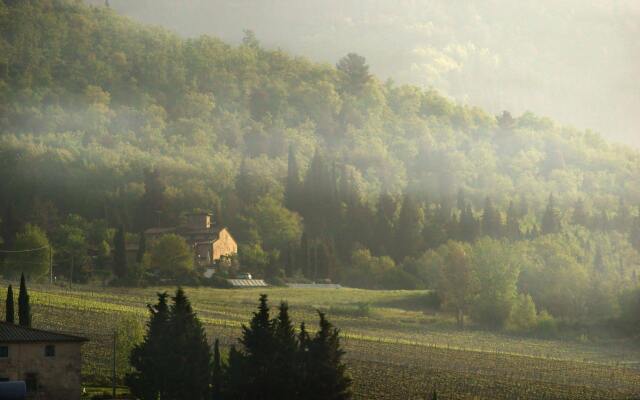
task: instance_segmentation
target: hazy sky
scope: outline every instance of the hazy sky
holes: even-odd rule
[[[461,101],[483,107],[495,113],[507,108],[515,114],[530,110],[582,128],[591,128],[614,140],[640,145],[640,1],[634,0],[484,0],[402,0],[398,1],[360,0],[110,0],[111,7],[140,21],[162,25],[185,36],[210,34],[231,43],[240,43],[244,29],[252,29],[267,48],[278,47],[314,60],[333,64],[344,54],[353,51],[366,57],[373,72],[384,79],[390,78],[399,83],[411,83],[425,87],[432,86]],[[105,4],[99,0],[91,0],[96,4]]]

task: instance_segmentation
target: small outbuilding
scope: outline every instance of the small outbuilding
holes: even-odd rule
[[[31,328],[4,322],[0,322],[0,382],[25,381],[28,398],[38,398],[54,400],[79,400],[81,396],[81,345],[89,339],[83,337]]]

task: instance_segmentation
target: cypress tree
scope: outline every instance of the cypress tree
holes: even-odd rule
[[[26,285],[24,273],[22,273],[21,276],[18,301],[19,310],[18,313],[19,321],[19,325],[29,327],[31,326],[31,318],[29,298]]]
[[[630,233],[629,238],[631,244],[636,250],[640,252],[640,206],[639,208],[639,215],[634,218],[633,217],[632,225],[630,229]]]
[[[295,211],[299,211],[300,202],[299,200],[301,183],[299,169],[294,150],[293,145],[289,145],[288,163],[287,178],[285,186],[285,206],[290,210]]]
[[[211,376],[211,355],[204,328],[193,310],[189,300],[182,289],[178,288],[175,295],[172,299],[173,304],[170,309],[170,316],[166,334],[170,343],[169,347],[165,349],[169,356],[169,365],[173,366],[171,373],[171,378],[166,384],[167,396],[161,398],[203,400],[209,398],[209,387]]]
[[[275,360],[276,344],[274,336],[274,322],[270,318],[267,295],[261,294],[259,304],[258,311],[254,313],[249,325],[242,328],[243,332],[240,341],[243,348],[232,360],[230,356],[228,369],[230,376],[229,389],[230,393],[243,393],[246,399],[266,399],[269,393],[276,393],[273,378],[273,365]]]
[[[10,285],[9,284],[7,291],[6,301],[5,306],[5,321],[9,323],[14,323],[15,321],[15,317],[14,302],[12,286]]]
[[[461,211],[465,209],[467,202],[466,203],[465,195],[463,189],[459,189],[457,196],[457,209]]]
[[[615,219],[615,229],[620,232],[625,233],[629,232],[630,227],[630,223],[632,219],[631,214],[622,196],[619,200],[619,204]]]
[[[467,205],[461,214],[459,224],[459,240],[467,242],[473,242],[477,239],[479,232],[479,224],[474,215],[471,205],[467,204]]]
[[[521,239],[522,234],[520,228],[518,214],[515,207],[514,203],[511,201],[507,213],[507,217],[506,230],[505,234],[508,239],[513,240],[517,240]]]
[[[422,248],[422,232],[424,224],[424,213],[422,209],[415,201],[411,195],[407,194],[404,199],[398,220],[395,238],[394,255],[395,260],[399,262],[408,256],[415,256]]]
[[[397,204],[394,198],[388,192],[382,192],[378,200],[374,226],[374,231],[372,241],[374,245],[372,251],[376,256],[389,255],[389,251],[393,246],[394,231],[396,222]]]
[[[482,234],[493,238],[497,238],[501,236],[502,224],[500,213],[497,211],[489,197],[486,197],[485,204],[482,219]]]
[[[431,399],[433,400],[437,400],[438,396],[437,398],[437,392],[434,390],[433,394]]]
[[[144,181],[145,191],[139,204],[139,210],[137,214],[138,218],[138,230],[142,231],[160,225],[160,218],[165,210],[166,206],[165,191],[165,185],[161,177],[160,172],[156,169],[146,169],[144,172]]]
[[[547,206],[542,219],[542,234],[546,235],[559,232],[561,228],[560,218],[558,210],[556,209],[555,202],[553,194],[551,194],[549,198]]]
[[[318,331],[308,344],[308,356],[305,373],[307,377],[300,398],[311,400],[323,400],[327,399],[342,400],[351,399],[351,380],[346,371],[346,366],[341,359],[345,353],[340,347],[339,330],[333,327],[326,319],[324,313],[318,312],[320,318]]]
[[[222,385],[224,376],[223,377],[223,372],[220,354],[219,345],[219,339],[216,338],[213,349],[212,381],[212,393],[211,400],[221,400],[223,391]]]
[[[21,228],[19,220],[16,218],[14,206],[10,204],[6,208],[2,219],[1,230],[0,231],[3,243],[2,244],[2,249],[7,250],[13,250],[15,245],[16,237]],[[7,255],[3,252],[0,256],[0,260],[4,259]]]
[[[114,237],[114,260],[113,271],[117,278],[124,278],[127,273],[127,267],[126,250],[125,235],[124,226],[121,225],[116,233]]]
[[[585,227],[588,226],[589,219],[585,209],[584,203],[582,199],[579,199],[575,204],[573,213],[572,218],[572,223],[575,225],[580,225]]]
[[[275,344],[277,349],[275,353],[274,362],[271,367],[274,373],[274,389],[277,391],[270,397],[276,399],[297,399],[298,368],[297,367],[297,358],[298,344],[294,328],[288,313],[288,303],[282,302],[279,307],[279,313],[274,323]]]
[[[126,375],[125,382],[134,396],[143,400],[155,400],[159,398],[166,398],[166,386],[169,380],[172,367],[169,361],[168,354],[171,345],[167,336],[169,316],[169,308],[167,303],[168,293],[158,293],[158,304],[147,306],[150,313],[150,317],[147,323],[147,330],[143,341],[132,349],[129,362],[134,371]]]
[[[144,232],[140,232],[139,239],[138,248],[136,256],[136,262],[140,265],[143,261],[144,256],[146,252],[146,238]],[[126,253],[125,255],[125,263],[126,261]],[[126,252],[126,248],[125,246],[125,250]]]

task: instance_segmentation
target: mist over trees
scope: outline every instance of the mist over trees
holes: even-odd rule
[[[495,114],[507,109],[519,114],[527,110],[550,116],[562,122],[602,132],[607,138],[640,145],[638,130],[640,118],[636,110],[640,107],[639,84],[632,79],[640,61],[640,48],[637,41],[640,7],[635,0],[610,1],[554,0],[521,1],[497,0],[485,2],[453,2],[445,0],[422,0],[406,2],[362,2],[358,0],[330,0],[321,2],[302,0],[261,3],[220,0],[186,3],[175,0],[111,0],[111,6],[119,12],[144,22],[161,25],[189,38],[208,34],[236,44],[242,43],[243,29],[250,28],[270,48],[282,48],[292,53],[306,56],[316,61],[332,63],[344,55],[354,51],[367,57],[371,66],[371,72],[384,79],[390,78],[399,83],[433,87],[461,101],[479,106]],[[103,5],[103,0],[87,0],[92,4]]]
[[[527,318],[513,318],[513,309],[541,318],[548,314],[572,322],[594,322],[634,314],[632,298],[636,296],[640,243],[640,153],[627,147],[610,144],[594,133],[564,126],[531,113],[498,115],[452,101],[435,90],[383,82],[370,72],[366,58],[351,52],[331,65],[317,64],[279,50],[266,50],[250,31],[238,47],[207,36],[185,39],[159,28],[140,26],[104,7],[91,8],[70,0],[0,2],[0,89],[0,204],[3,208],[3,249],[53,245],[56,272],[80,283],[102,273],[137,281],[149,269],[177,281],[195,272],[191,251],[179,237],[167,236],[154,246],[145,246],[138,233],[149,227],[178,225],[184,213],[199,210],[214,211],[214,220],[229,226],[240,245],[239,266],[275,282],[293,276],[316,281],[327,279],[353,286],[377,289],[435,288],[443,307],[455,313],[461,326],[466,316],[492,327],[534,324]],[[130,261],[123,254],[127,243],[140,243],[145,250]],[[35,278],[44,276],[46,260],[38,254],[31,271]],[[18,274],[18,256],[5,256],[4,272]]]

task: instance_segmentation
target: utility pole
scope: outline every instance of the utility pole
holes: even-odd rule
[[[112,366],[112,396],[114,400],[116,399],[116,347],[117,337],[117,333],[114,329],[113,336],[113,345]]]

